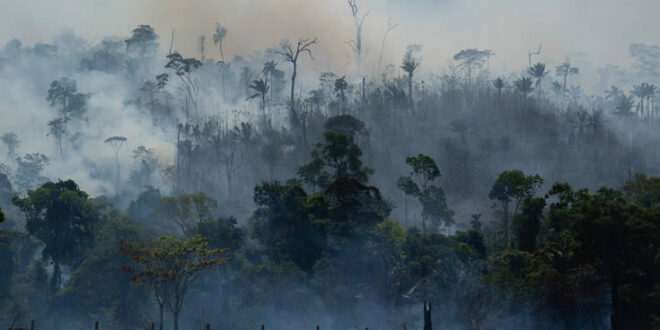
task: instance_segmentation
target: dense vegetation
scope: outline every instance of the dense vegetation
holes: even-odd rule
[[[54,329],[88,328],[95,320],[112,329],[143,329],[153,320],[161,329],[200,328],[207,322],[220,329],[268,327],[297,329],[366,327],[377,329],[419,328],[423,301],[434,304],[433,324],[440,329],[660,329],[660,178],[654,177],[660,158],[650,147],[658,144],[656,90],[652,83],[635,83],[630,93],[614,86],[604,95],[587,95],[571,79],[581,72],[567,60],[551,71],[542,62],[507,77],[492,77],[484,65],[495,52],[470,48],[456,53],[454,65],[444,73],[420,73],[422,46],[412,45],[405,52],[401,64],[370,74],[361,65],[361,46],[355,45],[357,69],[344,73],[305,73],[304,60],[309,60],[320,41],[314,38],[282,42],[278,47],[245,57],[224,58],[223,42],[229,31],[219,24],[212,38],[221,56],[218,61],[209,59],[202,45],[199,60],[171,50],[162,57],[155,30],[142,24],[124,39],[108,39],[91,46],[72,35],[28,48],[13,40],[0,53],[0,80],[20,82],[25,103],[44,112],[29,121],[47,133],[48,144],[28,129],[1,133],[6,153],[0,171],[0,327],[22,326],[33,320]],[[660,68],[660,59],[652,57],[654,46],[634,45],[632,54],[644,72],[630,73],[622,84],[633,77],[654,79],[649,67]],[[351,6],[358,24],[362,16]]]

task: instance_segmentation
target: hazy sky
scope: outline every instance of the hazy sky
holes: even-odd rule
[[[626,62],[628,55],[628,45],[633,42],[660,44],[660,1],[656,0],[362,0],[363,7],[370,12],[365,29],[368,56],[376,59],[388,17],[401,26],[392,33],[388,43],[386,61],[398,61],[408,43],[423,43],[425,67],[433,69],[445,67],[454,53],[463,48],[473,47],[493,49],[497,55],[490,64],[497,69],[515,70],[527,63],[527,50],[543,43],[545,52],[540,60],[556,63],[568,56],[586,55],[597,64]],[[346,43],[353,38],[353,26],[346,0],[20,0],[0,0],[0,45],[17,36],[25,42],[46,41],[67,29],[94,41],[106,36],[125,36],[136,24],[152,24],[160,34],[162,44],[168,44],[170,31],[176,30],[176,49],[194,56],[199,34],[211,35],[215,22],[221,22],[230,30],[226,42],[226,51],[231,54],[248,52],[276,45],[281,38],[319,37],[321,44],[317,53],[319,59],[315,65],[336,69],[350,61],[350,51]]]

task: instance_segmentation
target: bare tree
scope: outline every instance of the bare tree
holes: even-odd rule
[[[355,40],[350,41],[349,43],[352,47],[355,53],[358,66],[361,66],[362,62],[364,48],[363,47],[363,28],[366,17],[370,14],[368,12],[362,15],[360,12],[360,8],[357,0],[347,0],[348,5],[351,11],[353,17],[356,30],[356,35]]]
[[[392,18],[388,19],[387,27],[384,34],[382,41],[379,57],[378,66],[378,72],[380,72],[382,66],[383,58],[384,51],[387,39],[390,33],[398,27],[398,24],[393,23],[391,19]]]
[[[122,136],[114,136],[107,138],[104,142],[110,145],[114,151],[115,157],[115,179],[116,193],[119,194],[120,184],[120,170],[119,153],[122,147],[128,139]]]
[[[532,66],[532,62],[533,56],[537,56],[541,54],[542,50],[542,44],[540,44],[536,51],[528,50],[528,66],[530,67]]]
[[[217,22],[215,31],[213,35],[213,40],[214,44],[218,47],[221,57],[221,59],[223,62],[225,61],[223,45],[228,32],[226,28],[222,25],[218,23]]]
[[[294,46],[294,44],[287,40],[282,41],[280,45],[280,49],[275,52],[283,57],[288,62],[292,65],[290,100],[290,119],[293,125],[298,125],[298,120],[295,105],[295,86],[297,75],[299,56],[304,53],[313,59],[311,47],[319,43],[317,38],[312,39],[299,39]]]

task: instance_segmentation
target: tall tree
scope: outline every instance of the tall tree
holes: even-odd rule
[[[325,188],[339,177],[350,177],[355,179],[360,182],[366,182],[373,170],[363,165],[361,158],[362,152],[355,142],[353,136],[330,131],[326,131],[324,135],[324,143],[318,143],[312,152],[312,160],[298,170],[298,174],[302,177],[304,181],[315,186]]]
[[[213,35],[213,40],[214,44],[218,47],[221,57],[221,61],[225,63],[224,48],[223,50],[224,41],[228,33],[227,29],[222,25],[220,23],[216,23],[216,28]]]
[[[502,208],[503,232],[505,247],[510,248],[512,243],[511,236],[511,228],[510,219],[516,216],[523,201],[533,196],[536,191],[543,183],[543,179],[537,175],[527,175],[523,172],[519,170],[503,171],[497,178],[490,191],[489,199],[500,202]],[[513,210],[510,209],[513,202]]]
[[[490,57],[494,56],[493,51],[485,49],[484,50],[474,49],[464,49],[454,55],[453,60],[460,62],[459,67],[466,71],[466,78],[468,85],[472,85],[472,79],[474,70],[481,68],[486,62]]]
[[[252,81],[249,87],[256,93],[252,95],[247,99],[259,98],[261,101],[260,106],[262,114],[265,120],[266,112],[266,96],[270,89],[270,87],[266,79],[258,79]]]
[[[127,52],[136,52],[142,59],[153,56],[156,52],[158,47],[158,36],[153,28],[149,25],[140,25],[132,31],[131,37],[125,40],[126,48]]]
[[[93,229],[99,218],[98,211],[85,192],[80,190],[76,183],[70,180],[55,183],[49,182],[37,189],[28,192],[26,198],[14,197],[13,202],[24,214],[27,222],[25,227],[29,233],[44,242],[45,246],[42,252],[44,258],[52,260],[54,267],[51,279],[51,290],[55,291],[61,287],[62,282],[60,265],[76,265],[81,259],[83,251],[93,245],[94,238]]]
[[[199,60],[192,58],[185,58],[176,52],[167,55],[168,62],[164,67],[173,70],[182,83],[185,91],[185,113],[189,119],[191,111],[196,113],[198,109],[197,106],[197,96],[199,89],[198,84],[193,77],[193,72],[203,65]]]
[[[565,92],[567,89],[567,85],[569,76],[573,75],[577,75],[579,73],[579,69],[577,67],[573,67],[569,62],[565,62],[556,67],[556,71],[557,75],[561,76],[563,80],[563,82],[562,87]]]
[[[312,51],[312,47],[318,43],[318,39],[314,38],[315,39],[299,39],[294,45],[288,40],[281,41],[280,49],[275,52],[283,57],[286,61],[290,63],[292,67],[291,79],[290,102],[290,120],[294,128],[300,124],[296,110],[295,93],[295,87],[298,71],[298,61],[301,54],[306,54],[313,59]]]
[[[529,68],[528,71],[529,75],[536,79],[535,87],[540,96],[541,92],[542,94],[542,84],[543,80],[546,76],[548,74],[548,70],[547,72],[545,64],[541,63],[537,63]]]
[[[421,50],[421,45],[409,45],[404,56],[401,66],[401,68],[408,76],[408,93],[409,105],[412,110],[414,108],[413,87],[413,81],[414,75],[416,71],[420,65],[420,60],[418,54]]]
[[[416,197],[422,206],[423,229],[426,230],[426,222],[429,221],[435,226],[443,225],[449,228],[453,223],[453,218],[454,212],[450,210],[447,204],[445,193],[439,183],[441,174],[434,160],[430,157],[426,155],[421,154],[416,156],[407,158],[406,162],[411,169],[409,176],[401,177],[398,182],[399,188],[406,194]]]
[[[355,40],[352,41],[351,44],[355,53],[357,62],[359,69],[360,69],[362,64],[363,58],[363,28],[365,20],[369,13],[361,14],[359,5],[358,0],[347,0],[348,5],[350,9],[353,18],[356,31],[356,35]]]

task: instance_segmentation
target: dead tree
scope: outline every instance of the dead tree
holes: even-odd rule
[[[541,54],[542,49],[542,45],[541,43],[536,51],[529,50],[528,53],[528,66],[530,67],[532,66],[532,62],[533,56],[537,56]]]
[[[355,40],[349,41],[349,43],[353,49],[355,53],[358,67],[361,67],[363,54],[363,28],[366,17],[370,14],[368,12],[361,16],[358,0],[348,0],[347,2],[352,14],[356,30],[356,35]]]
[[[122,147],[128,139],[122,136],[114,136],[106,139],[105,143],[109,144],[113,150],[115,155],[115,185],[116,193],[119,194],[120,190],[120,182],[121,178],[120,173],[120,167],[119,154]]]
[[[295,94],[295,88],[298,66],[298,62],[300,55],[304,53],[313,59],[311,47],[318,43],[318,39],[299,39],[294,46],[290,41],[287,40],[281,41],[280,48],[276,53],[281,56],[292,65],[290,100],[290,119],[292,126],[297,126],[299,122],[296,111]]]
[[[392,18],[388,19],[387,27],[384,34],[382,41],[379,57],[378,66],[378,72],[380,72],[382,66],[383,58],[384,51],[387,39],[390,33],[398,27],[398,24],[393,23],[391,19]]]

